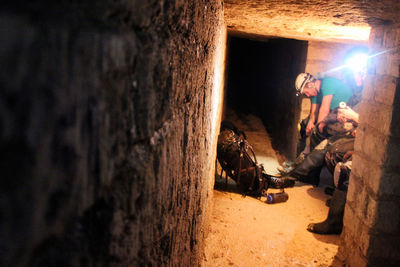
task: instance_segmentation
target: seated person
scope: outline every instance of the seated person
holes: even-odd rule
[[[332,77],[327,77],[322,79],[318,79],[309,73],[300,73],[297,77],[295,83],[295,87],[298,95],[303,95],[311,98],[311,106],[310,113],[307,119],[306,118],[305,136],[310,136],[315,126],[318,125],[317,129],[321,134],[325,125],[324,120],[329,113],[336,108],[338,108],[341,102],[347,103],[353,95],[352,87],[348,83]],[[321,137],[318,143],[312,145],[311,150],[322,140]],[[305,124],[304,120],[303,124]]]
[[[341,136],[333,136],[330,138],[323,140],[319,145],[315,147],[313,151],[309,154],[291,170],[288,172],[280,174],[283,177],[290,177],[295,180],[313,185],[318,186],[319,182],[319,175],[322,168],[325,164],[325,159],[327,152],[336,147],[344,144],[349,150],[353,148],[354,144],[354,135],[355,131],[353,131],[352,134]]]
[[[330,147],[335,145],[335,142],[342,142],[338,140],[344,139],[351,139],[353,143],[354,136],[352,135],[358,124],[358,113],[350,107],[344,107],[337,109],[326,117],[324,121],[325,126],[324,129],[325,138],[317,145],[314,148],[310,153],[303,157],[300,155],[288,171],[281,171],[281,175],[291,177],[302,182],[317,185],[319,184],[319,175],[321,170],[324,165],[324,160],[326,152],[328,151]],[[360,104],[357,104],[354,108],[358,110]]]
[[[318,95],[311,99],[312,103],[309,119],[306,127],[301,132],[303,139],[310,135],[307,139],[309,151],[304,151],[299,155],[294,163],[288,164],[284,164],[283,168],[277,168],[284,175],[288,175],[310,184],[318,185],[320,172],[323,166],[324,156],[329,146],[335,141],[343,137],[348,136],[354,131],[358,123],[358,113],[353,110],[359,110],[359,103],[361,99],[361,94],[363,86],[364,75],[364,71],[354,72],[348,70],[345,72],[346,82],[341,81],[333,78],[327,78],[319,80],[308,74],[299,74],[296,80],[295,85],[298,94],[302,94],[309,96]],[[322,114],[319,110],[326,110],[327,103],[330,103],[329,110],[331,111],[326,115]],[[318,114],[318,122],[315,128],[313,122],[314,114]],[[348,106],[345,101],[337,102],[339,100],[347,100],[353,109]],[[323,103],[319,106],[318,94]],[[338,91],[338,93],[322,96],[325,94]],[[335,86],[343,86],[335,91]],[[342,119],[346,112],[347,120]],[[340,109],[339,105],[345,105]],[[350,91],[350,98],[348,94]],[[308,84],[313,83],[313,85]]]

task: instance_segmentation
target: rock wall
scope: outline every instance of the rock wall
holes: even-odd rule
[[[0,199],[0,266],[137,266],[149,265],[188,266],[197,264],[202,247],[204,219],[207,215],[207,206],[211,193],[219,115],[218,105],[221,82],[217,77],[223,62],[225,28],[223,24],[222,1],[144,1],[139,0],[65,1],[50,1],[38,0],[27,3],[23,1],[6,1],[2,8],[0,24],[0,111],[1,188]]]
[[[308,44],[307,60],[306,67],[306,71],[314,75],[321,73],[328,72],[325,74],[334,77],[341,78],[342,73],[342,69],[335,70],[344,64],[344,58],[346,57],[346,53],[352,49],[363,45],[367,48],[368,43],[345,43],[323,42],[309,41]]]
[[[369,1],[351,0],[306,0],[302,1],[284,0],[225,0],[225,18],[228,28],[232,31],[250,33],[265,36],[276,36],[295,39],[338,42],[359,40],[357,41],[368,41],[369,32],[371,24],[378,24],[392,22],[399,22],[400,2],[396,0],[373,0]]]
[[[400,250],[399,246],[400,238],[400,178],[399,174],[400,166],[400,131],[399,127],[400,111],[400,85],[399,80],[400,54],[398,48],[400,41],[400,25],[386,25],[373,28],[370,39],[370,46],[372,50],[380,55],[372,58],[364,90],[360,113],[360,122],[355,143],[355,154],[353,160],[353,170],[351,174],[344,219],[344,228],[341,238],[343,244],[340,248],[339,256],[344,257],[349,266],[400,266]]]

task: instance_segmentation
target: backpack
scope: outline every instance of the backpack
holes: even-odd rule
[[[227,176],[234,180],[243,193],[246,194],[260,197],[265,189],[266,191],[270,186],[276,188],[282,188],[293,185],[291,181],[271,176],[265,173],[263,166],[257,162],[256,156],[251,145],[247,141],[245,133],[241,131],[231,122],[223,121],[221,124],[221,130],[218,137],[217,152],[217,160],[222,168],[220,177],[222,177],[224,170],[226,174],[225,178],[227,183]]]

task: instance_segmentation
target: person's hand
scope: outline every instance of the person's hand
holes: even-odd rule
[[[315,125],[314,125],[313,121],[309,120],[309,121],[306,127],[306,136],[308,136],[312,133],[311,132]]]
[[[324,121],[321,121],[318,126],[318,131],[321,133],[323,133],[323,130],[325,126],[326,125]]]
[[[344,114],[343,110],[344,112],[345,108],[339,108],[338,111],[337,116],[337,120],[341,123],[345,123],[347,120],[344,115],[343,112]]]

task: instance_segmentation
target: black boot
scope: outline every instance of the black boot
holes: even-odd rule
[[[323,234],[340,234],[342,230],[343,226],[343,218],[346,199],[346,193],[347,192],[335,189],[333,196],[330,202],[330,206],[328,216],[326,220],[322,222],[318,223],[312,223],[308,225],[307,230],[314,233]]]
[[[325,148],[323,149],[314,149],[311,153],[306,156],[304,160],[297,165],[293,170],[284,175],[285,176],[293,177],[302,182],[315,185],[319,185],[319,176],[324,162],[326,150]]]
[[[266,179],[268,183],[268,187],[277,189],[281,189],[289,187],[293,187],[296,181],[288,177],[276,177],[264,174],[263,175],[265,179]]]

